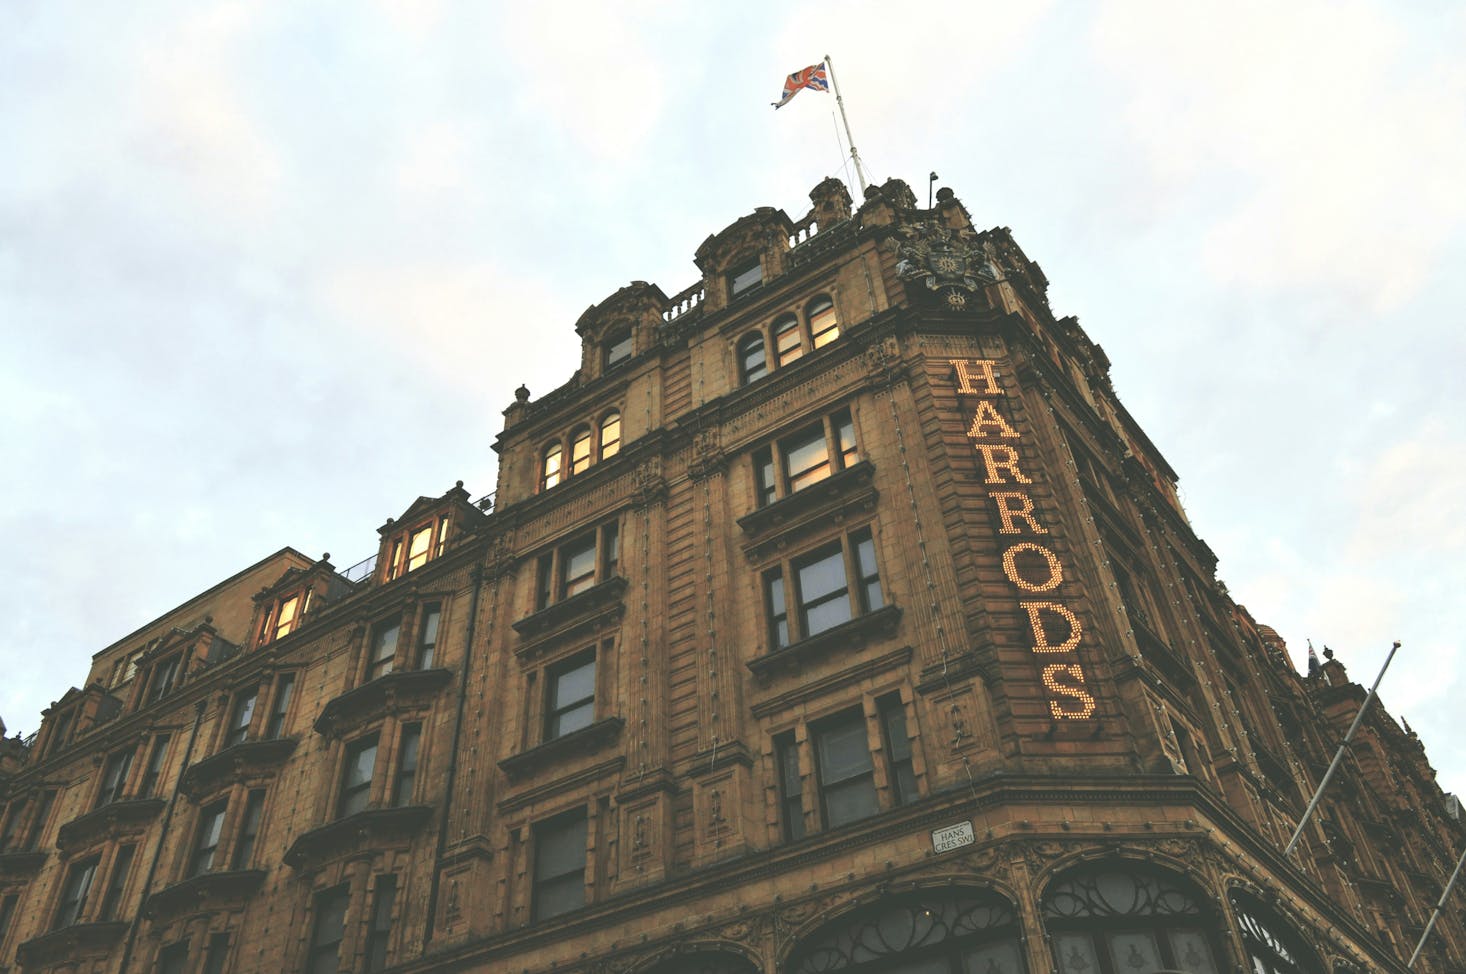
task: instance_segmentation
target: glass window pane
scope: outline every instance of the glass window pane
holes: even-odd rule
[[[1159,948],[1153,934],[1146,932],[1118,933],[1108,935],[1109,947],[1116,969],[1131,974],[1154,974],[1162,969]]]
[[[811,304],[808,313],[810,330],[814,347],[818,349],[835,340],[840,334],[833,303],[827,298],[821,298]]]
[[[746,384],[753,382],[767,375],[768,371],[763,336],[755,335],[747,338],[740,344],[740,359],[742,371],[742,381]]]
[[[806,637],[817,635],[851,620],[852,615],[848,599],[844,597],[842,591],[842,596],[816,605],[807,607],[804,614],[804,633]]]
[[[589,660],[556,676],[553,706],[558,709],[593,695],[595,670],[594,660]]]
[[[843,592],[847,589],[842,551],[838,547],[825,553],[821,553],[816,560],[800,565],[797,570],[800,594],[804,603],[808,604],[838,592]]]
[[[562,575],[564,590],[563,597],[569,597],[592,587],[595,581],[596,547],[593,537],[574,547],[567,547],[562,553]]]
[[[1169,935],[1172,950],[1177,968],[1187,974],[1219,974],[1209,943],[1202,932],[1193,931],[1171,931]]]
[[[572,442],[571,473],[576,474],[582,473],[589,467],[591,460],[591,448],[592,438],[590,428],[583,428],[575,434]]]
[[[628,332],[623,335],[612,338],[607,347],[606,356],[606,366],[609,367],[629,358],[633,350],[632,333]]]
[[[784,441],[781,445],[790,493],[795,492],[827,478],[831,472],[827,445],[823,428],[817,427]]]
[[[561,460],[561,448],[559,444],[554,444],[547,449],[544,455],[542,477],[542,488],[548,489],[558,484],[560,478]]]
[[[736,296],[760,283],[762,279],[762,271],[760,263],[756,260],[751,263],[734,270],[730,276],[730,296]]]
[[[872,767],[863,716],[854,714],[851,718],[821,730],[818,735],[819,756],[822,782],[830,784],[855,776],[870,773]]]
[[[1099,974],[1099,960],[1089,936],[1077,934],[1059,934],[1054,939],[1056,960],[1059,965],[1059,974]]]
[[[613,412],[605,417],[602,421],[600,439],[600,455],[602,460],[607,459],[618,454],[621,440],[621,420],[619,412]]]
[[[825,789],[824,792],[828,827],[834,827],[874,815],[879,811],[874,784],[869,777],[851,780]]]
[[[428,525],[411,534],[408,555],[408,570],[413,570],[424,565],[428,558],[432,537],[432,526]]]

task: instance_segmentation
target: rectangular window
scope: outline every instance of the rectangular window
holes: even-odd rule
[[[53,929],[57,929],[73,925],[83,916],[87,899],[90,893],[100,859],[94,858],[75,864],[69,870],[62,891]]]
[[[188,964],[188,943],[184,941],[165,946],[159,953],[157,967],[158,974],[187,974]]]
[[[154,668],[149,698],[151,703],[160,701],[174,689],[177,682],[181,660],[181,656],[175,655],[157,664]]]
[[[555,602],[581,593],[617,575],[619,562],[619,526],[613,522],[602,526],[597,530],[577,537],[553,551],[540,556],[537,569],[536,608],[543,609]]]
[[[887,776],[891,787],[894,804],[900,806],[914,801],[917,796],[911,745],[907,731],[905,709],[898,694],[892,693],[877,700],[877,706],[883,731]]]
[[[236,843],[232,866],[234,870],[248,869],[252,861],[261,823],[265,794],[264,790],[253,790],[248,793],[244,814],[240,827],[240,833]]]
[[[190,863],[189,876],[197,876],[211,871],[214,865],[215,856],[219,843],[227,810],[227,800],[222,800],[205,807],[200,814],[198,832]]]
[[[429,524],[423,526],[412,533],[409,540],[408,551],[407,571],[411,571],[423,566],[430,557],[432,544],[433,526]]]
[[[417,661],[418,668],[424,670],[433,668],[441,613],[441,607],[437,604],[431,604],[424,608],[419,627]]]
[[[26,835],[26,839],[23,851],[28,851],[36,849],[40,842],[46,828],[56,793],[52,791],[41,792],[38,799],[33,817]]]
[[[170,735],[159,735],[153,739],[147,766],[138,793],[138,798],[148,798],[153,796],[157,790],[160,782],[166,760],[168,747],[170,740]]]
[[[414,797],[415,779],[417,773],[421,740],[422,724],[405,724],[401,732],[397,773],[393,782],[392,805],[398,807],[411,804]]]
[[[873,815],[879,810],[873,777],[873,769],[864,715],[859,711],[851,711],[812,728],[823,816],[826,827],[832,828]]]
[[[13,893],[0,898],[0,953],[3,953],[3,947],[9,928],[11,920],[14,915],[18,900],[18,895]]]
[[[306,967],[307,974],[335,974],[340,968],[340,947],[344,938],[346,913],[349,901],[349,886],[344,884],[317,894],[315,902],[314,919]]]
[[[121,800],[124,794],[134,754],[132,750],[116,752],[108,758],[103,771],[101,787],[96,800],[96,808]]]
[[[46,749],[48,756],[57,753],[68,744],[73,716],[72,711],[65,711],[55,716],[52,730],[48,740]]]
[[[135,845],[125,845],[120,847],[113,863],[109,881],[97,919],[102,922],[110,921],[116,916],[124,891],[135,853]]]
[[[255,686],[243,691],[236,697],[231,713],[229,726],[223,744],[224,748],[243,743],[248,739],[258,697],[259,687]]]
[[[567,546],[561,551],[561,583],[562,597],[567,598],[589,589],[595,584],[596,578],[597,545],[595,535],[592,534]]]
[[[571,658],[550,668],[547,675],[546,740],[551,740],[594,723],[595,705],[595,655],[592,651]]]
[[[275,626],[274,639],[278,640],[292,632],[298,625],[297,613],[299,608],[300,600],[299,595],[292,595],[281,602]]]
[[[391,553],[387,564],[386,577],[388,581],[394,580],[403,574],[402,556],[404,539],[399,537],[392,542]]]
[[[781,819],[785,839],[791,841],[803,838],[805,834],[804,812],[798,748],[794,733],[790,732],[774,738],[774,744],[779,773],[781,812]]]
[[[609,369],[630,358],[633,351],[633,334],[628,331],[611,338],[606,345],[605,362],[605,368]]]
[[[389,674],[393,671],[401,625],[401,619],[396,619],[377,625],[372,631],[370,660],[367,677],[368,682]]]
[[[366,971],[373,972],[384,970],[387,965],[387,951],[393,911],[397,892],[397,880],[395,875],[384,875],[377,878],[373,896],[371,920],[366,942]]]
[[[4,853],[12,850],[12,846],[19,831],[21,817],[26,806],[25,799],[16,799],[9,804],[3,823],[0,827],[0,853]]]
[[[587,817],[583,808],[561,817],[536,825],[534,831],[534,872],[532,918],[541,921],[573,910],[585,904],[585,872],[587,860]]]
[[[347,816],[368,808],[378,746],[378,736],[374,734],[347,745],[346,757],[338,816]]]
[[[781,439],[755,453],[754,464],[758,504],[763,506],[823,481],[836,472],[846,469],[859,461],[852,418],[849,410],[842,410],[820,422]]]
[[[756,258],[749,262],[734,268],[729,274],[729,291],[730,297],[735,297],[752,289],[760,284],[763,280],[761,262]]]
[[[210,936],[206,950],[203,968],[203,974],[223,974],[227,963],[229,951],[229,933],[217,933]]]
[[[876,561],[873,537],[869,529],[862,530],[793,559],[786,568],[781,565],[765,571],[763,579],[771,645],[777,650],[794,642],[814,636],[882,607],[885,603]],[[792,592],[786,584],[786,577],[792,580]],[[791,626],[790,602],[794,610]]]
[[[275,739],[280,737],[284,731],[295,682],[295,673],[285,673],[276,678],[274,706],[271,711],[265,734],[266,739]]]
[[[446,547],[447,537],[451,519],[447,514],[439,518],[436,533],[436,540],[433,557],[441,557]]]

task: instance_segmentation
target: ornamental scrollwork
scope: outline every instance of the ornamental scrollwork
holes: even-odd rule
[[[977,295],[982,288],[999,280],[999,272],[988,247],[971,229],[953,230],[936,223],[905,224],[897,230],[898,238],[895,242],[898,276],[905,281],[924,284],[927,289],[941,294],[952,311],[966,310],[970,302],[969,295]]]

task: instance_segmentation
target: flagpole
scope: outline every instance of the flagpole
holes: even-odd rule
[[[1400,641],[1395,641],[1374,683],[1360,707],[1333,760],[1319,784],[1303,816],[1284,851],[1285,858],[1291,854],[1298,843],[1308,821],[1319,802],[1323,792],[1335,773],[1370,704],[1381,681],[1396,652],[1401,646]]]
[[[824,60],[829,70],[831,82],[847,137],[847,142],[850,146],[851,155],[860,184],[862,196],[867,188],[867,182],[857,150],[854,144],[836,77],[831,58],[826,54]]]
[[[1433,928],[1458,878],[1466,859],[1466,851],[1463,852],[1433,912],[1407,965],[1407,969],[1413,969],[1415,963],[1420,955]]]

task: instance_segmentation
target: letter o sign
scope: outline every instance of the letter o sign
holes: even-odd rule
[[[1063,581],[1062,568],[1057,558],[1052,552],[1040,545],[1030,542],[1021,542],[1010,547],[1003,553],[1002,564],[1005,575],[1009,581],[1023,591],[1038,593],[1052,591]],[[1020,575],[1017,564],[1017,556],[1021,553],[1030,551],[1036,553],[1044,559],[1048,568],[1048,578],[1041,581],[1032,581],[1024,578]]]

